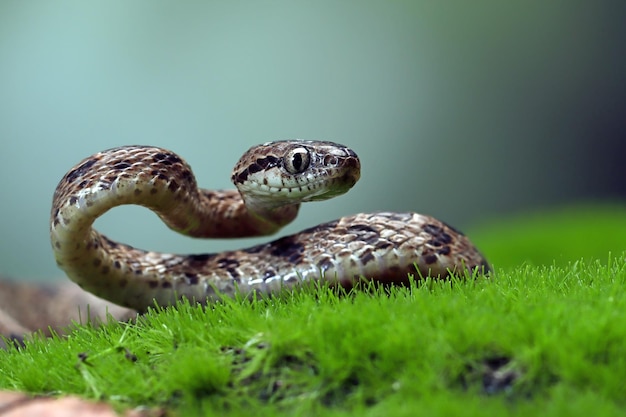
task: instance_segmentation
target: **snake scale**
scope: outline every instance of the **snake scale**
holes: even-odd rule
[[[141,311],[155,304],[168,305],[183,297],[203,303],[212,301],[224,294],[259,292],[265,294],[305,281],[322,279],[346,287],[361,279],[376,280],[382,283],[407,283],[408,275],[440,277],[464,271],[490,270],[486,260],[463,233],[431,217],[414,213],[381,212],[357,214],[319,225],[279,239],[245,249],[212,254],[180,255],[141,250],[111,240],[92,227],[95,220],[111,208],[125,204],[142,205],[153,211],[173,230],[193,237],[238,237],[271,235],[296,217],[301,202],[324,200],[345,193],[356,183],[360,176],[360,160],[354,151],[342,145],[321,141],[292,140],[272,142],[253,147],[244,154],[234,168],[231,178],[238,190],[213,190],[199,189],[189,164],[169,150],[148,146],[124,146],[97,153],[81,161],[62,178],[54,193],[51,217],[51,241],[57,263],[69,277],[85,290],[114,303]]]

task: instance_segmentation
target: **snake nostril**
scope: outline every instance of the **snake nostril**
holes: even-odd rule
[[[335,166],[338,164],[338,160],[336,156],[330,155],[325,155],[323,159],[323,164],[326,166]]]

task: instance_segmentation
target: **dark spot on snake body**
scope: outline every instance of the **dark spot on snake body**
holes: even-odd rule
[[[237,259],[230,257],[232,258],[221,258],[217,260],[216,260],[218,268],[230,268],[235,267],[233,268],[239,267],[240,263]]]
[[[59,225],[60,221],[59,220],[59,208],[56,208],[52,217],[54,218],[53,223],[55,227]]]
[[[128,280],[126,279],[121,279],[118,281],[118,285],[121,287],[119,288],[125,288],[128,283]]]
[[[427,224],[422,227],[424,231],[433,237],[429,243],[436,247],[446,245],[452,242],[452,238],[442,227],[432,224]]]
[[[102,274],[104,275],[108,274],[110,270],[109,266],[104,266],[101,271]]]
[[[370,226],[362,224],[355,224],[349,226],[348,229],[351,232],[360,233],[358,232],[374,233],[378,234],[379,233]]]
[[[366,249],[361,256],[362,263],[365,264],[375,259],[372,249]]]
[[[113,165],[114,170],[115,169],[121,170],[131,167],[131,164],[126,161],[123,161]]]
[[[86,161],[78,167],[68,173],[65,178],[68,182],[72,182],[78,178],[85,174],[86,171],[98,161],[98,158],[93,158]]]
[[[429,243],[437,247],[441,246],[446,245],[452,242],[452,238],[448,233],[444,232],[436,236],[433,236],[433,238]]]
[[[445,246],[436,251],[438,254],[443,255],[448,255],[451,253],[451,249],[449,246]]]
[[[302,260],[302,254],[301,252],[299,253],[294,253],[286,259],[290,262],[295,264],[298,263]]]
[[[275,256],[287,258],[291,262],[298,262],[301,258],[304,248],[302,244],[296,241],[296,238],[293,236],[286,236],[286,237],[279,239],[275,241],[270,244],[271,252],[270,252],[272,256]]]
[[[380,240],[380,236],[378,231],[369,226],[362,224],[357,224],[347,227],[348,233],[354,233],[359,241],[376,246]]]
[[[192,263],[201,262],[205,262],[211,259],[216,256],[213,254],[192,254],[194,255],[189,255],[185,258],[190,262],[194,262]]]
[[[120,262],[116,260],[113,264],[114,268],[119,269],[121,268],[121,266]]]
[[[181,173],[180,175],[185,181],[195,183],[193,175],[189,169],[185,168]]]
[[[169,190],[173,192],[174,192],[179,189],[179,187],[178,183],[174,180],[173,180],[169,183],[168,188]]]
[[[426,265],[430,265],[436,262],[437,260],[437,256],[433,254],[429,254],[431,255],[427,255],[423,258]]]
[[[85,188],[89,182],[90,181],[84,180],[78,185],[78,188]]]
[[[325,272],[326,271],[330,268],[334,266],[333,262],[331,257],[324,257],[315,265],[319,268],[321,272]]]
[[[427,224],[423,226],[423,230],[427,233],[428,233],[432,235],[436,235],[442,232],[443,229],[441,227],[434,224]]]
[[[386,249],[395,246],[395,245],[390,242],[386,240],[379,239],[374,245],[375,248],[378,249]]]
[[[161,283],[161,287],[164,288],[170,288],[172,287],[172,283],[166,280],[163,280]]]
[[[187,281],[190,285],[197,285],[199,281],[199,279],[197,275],[193,273],[185,272],[184,275]]]
[[[182,163],[182,159],[176,155],[172,153],[168,153],[160,152],[154,155],[153,159],[154,161],[162,163],[166,165],[171,165],[177,163]]]
[[[72,205],[77,204],[75,203],[79,200],[78,199],[76,196],[72,196],[71,198],[70,196],[69,203]]]
[[[147,281],[148,286],[152,289],[157,288],[158,286],[158,281],[156,280],[151,280]]]
[[[157,178],[163,181],[167,181],[169,179],[168,176],[162,173],[159,173],[157,176]]]
[[[276,272],[270,268],[263,273],[264,278],[267,279],[276,276]]]
[[[238,280],[240,277],[240,275],[236,268],[229,267],[225,269],[230,275],[232,279]]]
[[[95,258],[97,259],[94,259],[92,263],[94,265],[92,266],[99,267],[97,266],[101,265],[101,259]]]

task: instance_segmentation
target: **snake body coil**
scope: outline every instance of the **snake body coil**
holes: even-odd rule
[[[322,200],[344,193],[354,185],[360,176],[360,161],[354,152],[344,146],[329,142],[309,141],[271,142],[251,148],[238,162],[231,177],[238,189],[216,191],[199,189],[190,167],[176,154],[164,149],[146,146],[126,146],[103,151],[83,160],[63,177],[54,194],[51,219],[51,241],[57,263],[69,277],[86,290],[115,303],[142,311],[155,303],[166,305],[183,296],[200,302],[215,300],[220,294],[260,292],[269,293],[302,281],[324,279],[346,287],[363,278],[389,283],[405,283],[408,273],[444,277],[453,272],[489,268],[484,258],[464,235],[434,218],[414,213],[375,213],[347,216],[268,243],[241,250],[199,255],[178,255],[140,250],[111,240],[93,229],[93,222],[111,208],[125,204],[142,205],[154,211],[173,230],[195,237],[240,237],[272,234],[296,217],[300,202]]]

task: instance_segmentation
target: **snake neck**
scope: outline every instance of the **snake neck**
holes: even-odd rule
[[[179,199],[169,207],[151,207],[172,230],[192,237],[211,238],[234,238],[264,236],[273,234],[292,221],[298,214],[300,204],[294,204],[273,208],[268,208],[243,199],[237,190],[220,190],[216,191],[200,189],[198,195],[189,202],[183,202]]]

